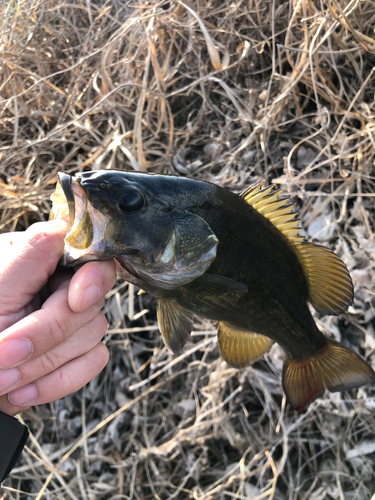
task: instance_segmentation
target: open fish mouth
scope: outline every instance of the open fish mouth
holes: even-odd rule
[[[109,221],[107,217],[93,208],[84,190],[80,184],[79,177],[72,177],[64,173],[60,172],[55,191],[51,197],[53,204],[50,215],[50,219],[63,218],[68,217],[69,221],[67,232],[65,239],[64,253],[60,260],[60,264],[64,266],[70,266],[91,260],[102,260],[109,257],[104,257],[105,245],[105,232]]]

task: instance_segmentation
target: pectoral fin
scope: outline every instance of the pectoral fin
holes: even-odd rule
[[[179,353],[189,337],[192,330],[194,315],[190,312],[176,304],[162,299],[157,300],[157,312],[158,326],[166,346],[175,354]]]
[[[220,321],[218,332],[218,341],[220,353],[223,359],[230,365],[237,368],[242,368],[254,362],[266,353],[273,343],[272,340],[265,336],[258,334],[234,328]]]
[[[353,389],[371,383],[375,383],[375,374],[371,367],[361,358],[355,353],[349,350],[337,342],[327,339],[327,343],[316,355],[309,358],[300,359],[293,359],[285,358],[283,370],[283,388],[288,400],[295,410],[299,412],[303,410],[307,405],[321,395],[326,389],[332,392]]]

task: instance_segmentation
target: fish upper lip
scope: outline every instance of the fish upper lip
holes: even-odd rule
[[[73,225],[75,218],[75,206],[74,195],[71,187],[72,177],[60,171],[58,174],[60,184],[66,199],[68,205],[69,215],[69,226],[67,231],[67,235],[69,233]]]

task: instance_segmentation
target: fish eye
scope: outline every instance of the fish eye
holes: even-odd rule
[[[145,202],[144,198],[140,192],[136,189],[128,188],[123,191],[119,200],[118,204],[118,208],[124,212],[133,212],[140,209],[144,206]]]

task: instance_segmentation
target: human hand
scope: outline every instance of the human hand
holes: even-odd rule
[[[100,372],[108,361],[108,350],[101,341],[108,324],[101,310],[104,304],[104,296],[114,285],[116,276],[114,261],[89,262],[74,272],[70,269],[55,269],[63,250],[66,223],[62,219],[34,224],[24,232],[6,233],[0,236],[0,411],[13,415],[31,406],[53,401],[78,390]]]

